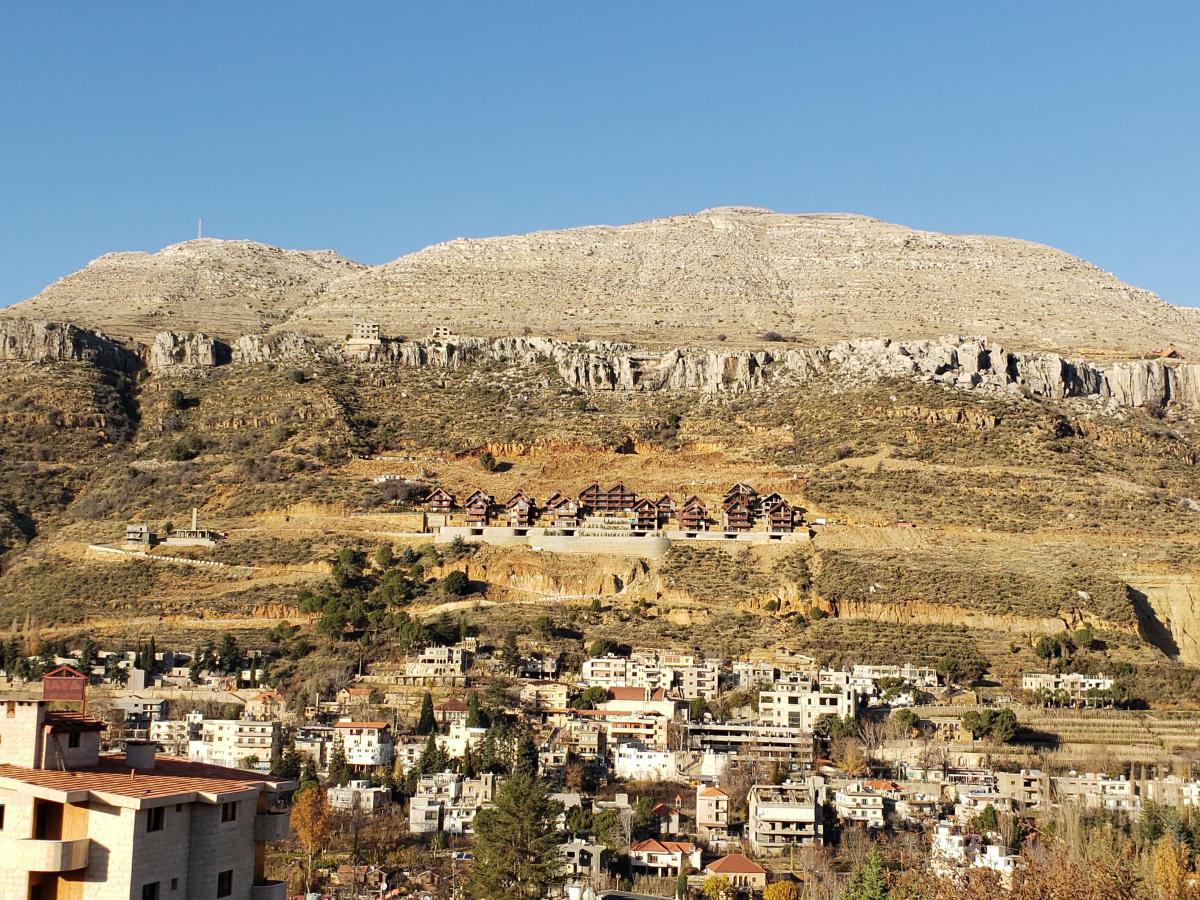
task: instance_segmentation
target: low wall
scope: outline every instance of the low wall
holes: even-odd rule
[[[447,526],[436,531],[435,543],[448,543],[459,537],[466,541],[482,542],[497,546],[529,546],[534,549],[562,553],[601,554],[633,556],[641,558],[658,558],[665,554],[673,541],[756,544],[807,542],[811,538],[808,530],[803,528],[793,532],[773,535],[766,532],[743,532],[729,533],[717,531],[684,532],[673,529],[628,536],[610,535],[565,535],[543,527],[520,529],[497,526],[474,528],[463,526]]]

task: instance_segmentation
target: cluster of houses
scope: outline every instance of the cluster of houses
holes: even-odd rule
[[[813,658],[782,649],[762,650],[737,659],[712,658],[689,650],[649,648],[591,656],[569,675],[552,649],[532,643],[519,655],[505,713],[535,735],[540,774],[565,784],[572,770],[594,785],[676,784],[676,801],[654,805],[654,834],[630,840],[621,854],[587,834],[568,832],[565,816],[576,806],[615,811],[624,822],[639,809],[627,792],[564,790],[555,796],[565,807],[560,848],[575,885],[598,888],[616,878],[724,875],[749,892],[767,884],[773,860],[805,846],[822,846],[851,826],[877,831],[904,824],[927,828],[933,835],[933,866],[948,875],[969,867],[988,867],[1007,879],[1020,861],[1015,849],[979,825],[989,807],[998,814],[1018,814],[1064,803],[1137,815],[1147,801],[1200,808],[1200,781],[1168,777],[1136,778],[1090,773],[1005,772],[929,751],[929,741],[948,747],[965,740],[949,686],[930,667],[907,664],[822,667]],[[326,787],[331,807],[371,816],[392,808],[392,795],[380,773],[405,776],[419,766],[430,741],[451,761],[481,754],[489,732],[471,721],[468,690],[490,679],[499,661],[470,636],[450,646],[429,646],[392,668],[380,666],[329,696],[291,704],[273,688],[223,690],[220,679],[196,686],[189,654],[163,651],[138,687],[108,691],[115,733],[187,764],[269,773],[286,748],[323,774],[337,757],[350,769],[351,781]],[[421,773],[405,814],[411,832],[470,842],[477,813],[492,803],[503,776],[448,771]],[[889,709],[915,705],[933,727],[920,739],[897,735],[879,754],[893,780],[831,762],[832,726],[885,718]],[[1022,682],[1027,691],[1063,691],[1082,704],[1112,683],[1102,677],[1031,673]],[[241,706],[239,717],[217,718],[195,711],[173,718],[165,696],[185,674],[190,693]],[[436,695],[433,736],[412,734],[405,725],[426,690]],[[262,673],[253,662],[235,677],[249,683]],[[133,665],[137,655],[122,654],[119,661]],[[718,719],[711,711],[718,700],[724,711]]]
[[[621,481],[606,488],[594,482],[579,492],[576,498],[556,490],[542,502],[520,490],[503,502],[481,490],[475,490],[461,502],[443,487],[434,488],[425,499],[426,512],[447,526],[457,516],[468,528],[481,528],[503,523],[512,529],[526,529],[541,525],[569,535],[588,526],[646,532],[670,529],[686,532],[705,531],[714,526],[728,532],[748,532],[756,529],[776,534],[793,533],[801,519],[801,511],[776,491],[762,496],[753,486],[739,482],[728,489],[721,498],[719,516],[715,517],[705,502],[697,495],[691,495],[679,502],[667,493],[657,498],[641,497]]]

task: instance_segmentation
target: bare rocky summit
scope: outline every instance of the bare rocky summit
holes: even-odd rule
[[[329,251],[289,251],[250,241],[200,239],[169,246],[155,253],[129,252],[105,254],[77,272],[60,279],[32,298],[0,312],[33,318],[74,322],[119,337],[150,343],[157,332],[172,329],[213,333],[226,336],[264,331],[288,321],[298,307],[314,299],[332,279],[366,268]]]
[[[1063,251],[1021,240],[917,231],[864,216],[837,214],[790,215],[749,208],[722,208],[617,227],[599,226],[439,244],[377,267],[362,266],[329,252],[288,251],[244,241],[190,241],[153,253],[107,255],[9,311],[30,318],[67,320],[147,343],[161,330],[202,331],[229,341],[245,334],[291,331],[327,338],[343,337],[355,315],[379,320],[386,334],[420,335],[441,324],[468,336],[493,337],[530,331],[547,336],[628,341],[643,346],[753,344],[771,330],[811,348],[854,338],[924,339],[946,334],[982,335],[1016,349],[1068,352],[1092,358],[1143,355],[1168,345],[1200,353],[1200,315],[1171,305]]]

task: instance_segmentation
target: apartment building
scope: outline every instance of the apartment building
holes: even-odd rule
[[[843,821],[858,824],[871,829],[882,829],[885,825],[885,794],[861,782],[852,782],[834,791],[833,806],[836,813]]]
[[[189,725],[188,756],[195,761],[233,768],[243,767],[268,768],[279,757],[282,741],[281,724],[277,721],[230,720],[203,719],[191,713],[188,719]]]
[[[926,688],[935,688],[939,685],[936,669],[929,667],[921,667],[906,663],[899,665],[853,665],[850,671],[852,677],[876,682],[885,678],[898,678],[914,686]]]
[[[486,773],[477,778],[465,778],[457,773],[443,772],[419,778],[416,793],[410,802],[409,829],[418,834],[442,831],[454,835],[470,835],[474,833],[473,822],[479,810],[492,804],[499,778],[493,773]]]
[[[729,837],[730,811],[730,799],[727,793],[719,787],[699,785],[696,789],[696,821],[698,835],[708,840],[723,840]]]
[[[749,813],[747,825],[747,836],[754,854],[780,853],[795,845],[820,845],[824,843],[825,825],[823,811],[825,787],[821,778],[814,777],[803,783],[787,783],[780,785],[753,785],[748,796]]]
[[[810,765],[814,754],[814,741],[812,733],[798,727],[769,725],[757,722],[733,721],[729,722],[695,722],[686,724],[687,749],[701,753],[728,754],[734,759],[745,760],[753,759],[767,764],[776,762],[792,766]]]
[[[284,779],[158,755],[151,741],[130,741],[123,755],[101,756],[99,736],[104,724],[79,713],[52,711],[42,699],[0,697],[0,898],[7,900],[227,900],[285,900],[286,883],[266,881],[264,874],[265,843],[287,839],[290,815],[276,804],[296,785]]]
[[[393,759],[394,752],[389,723],[382,721],[355,721],[344,719],[334,723],[334,747],[341,747],[349,764],[353,767],[362,769],[390,765]]]
[[[1022,689],[1031,692],[1045,692],[1050,695],[1062,694],[1075,704],[1084,704],[1089,700],[1089,691],[1108,691],[1115,685],[1113,679],[1103,675],[1089,676],[1078,673],[1027,673],[1022,676]]]
[[[854,686],[847,684],[837,687],[821,687],[804,677],[779,681],[759,693],[759,718],[763,723],[776,727],[792,727],[811,732],[821,716],[855,717],[858,707],[858,694]]]

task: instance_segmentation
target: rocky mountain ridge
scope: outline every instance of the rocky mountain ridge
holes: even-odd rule
[[[778,214],[767,210],[730,207],[618,226],[598,226],[441,243],[380,266],[364,266],[327,251],[291,251],[247,241],[190,240],[153,253],[107,254],[0,315],[67,321],[147,344],[161,330],[208,333],[230,343],[243,334],[298,332],[329,340],[345,337],[356,317],[377,320],[389,334],[425,334],[438,325],[489,338],[532,333],[574,340],[609,340],[661,347],[716,344],[723,336],[731,346],[750,347],[767,331],[777,331],[809,346],[828,346],[842,340],[880,336],[908,342],[942,334],[985,334],[1009,347],[1099,358],[1145,354],[1171,344],[1200,353],[1200,318],[1061,250],[1017,239],[920,231],[853,214]]]
[[[695,391],[707,394],[733,394],[755,390],[777,381],[800,383],[823,376],[863,382],[886,377],[911,377],[957,387],[1054,400],[1087,397],[1122,407],[1200,409],[1200,364],[1148,359],[1102,365],[1054,354],[1011,351],[984,338],[949,337],[936,340],[898,341],[883,338],[842,341],[827,347],[799,348],[781,344],[754,350],[687,348],[653,351],[618,342],[573,342],[534,336],[503,338],[456,337],[421,341],[384,340],[367,348],[321,341],[300,334],[244,335],[229,343],[204,333],[159,332],[150,344],[131,351],[114,339],[67,324],[0,319],[0,361],[89,361],[106,368],[130,369],[140,364],[160,374],[230,365],[327,361],[347,365],[367,364],[443,368],[457,368],[487,361],[523,365],[552,361],[566,385],[579,391]]]

